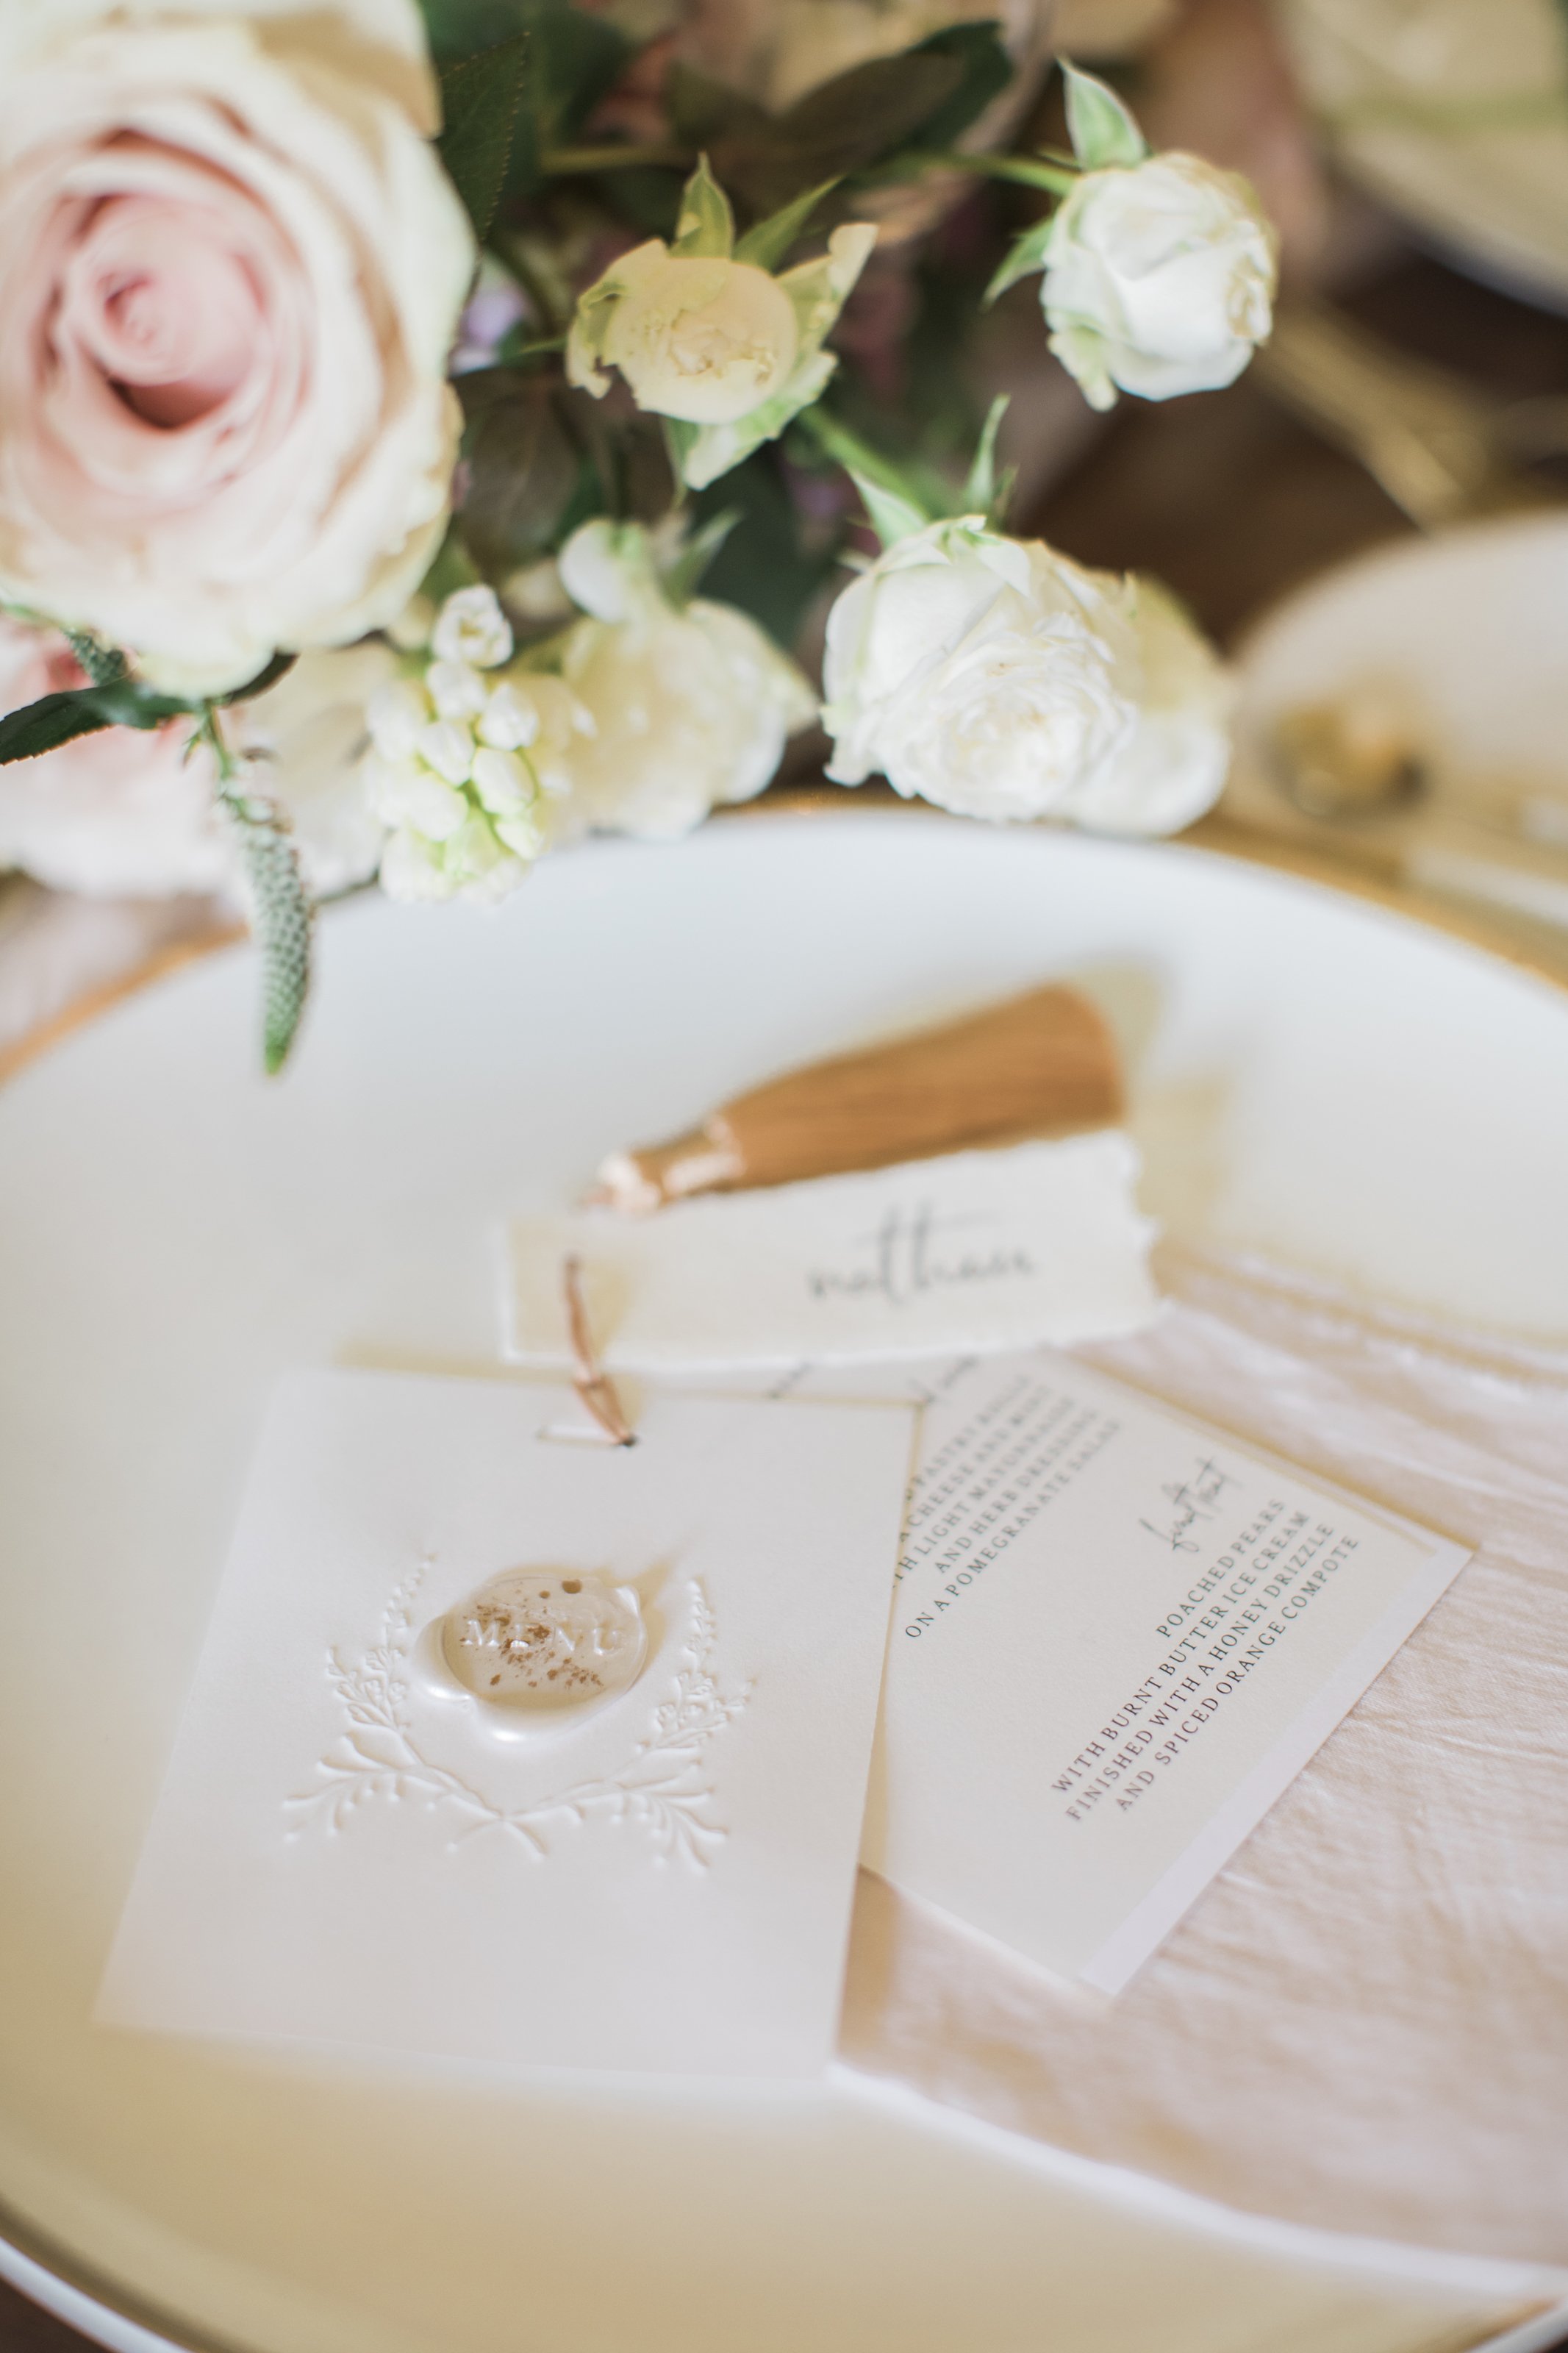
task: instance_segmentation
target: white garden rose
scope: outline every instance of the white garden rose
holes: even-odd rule
[[[79,737],[51,752],[0,766],[0,870],[19,869],[58,890],[127,897],[211,892],[239,896],[239,864],[234,839],[215,804],[216,765],[205,745],[190,746],[194,720],[183,716],[148,732],[118,726]],[[352,649],[304,654],[274,687],[224,713],[222,723],[229,745],[251,762],[255,787],[275,799],[290,828],[308,889],[318,897],[364,881],[376,871],[384,829],[369,805],[363,765],[367,745],[364,703],[395,669],[395,656],[373,640]],[[0,712],[84,682],[63,637],[0,620]]]
[[[428,142],[437,122],[435,82],[406,0],[335,0],[310,9],[145,0],[13,0],[0,7],[0,597],[137,651],[147,677],[176,692],[220,691],[253,677],[276,649],[345,643],[393,617],[416,584],[443,528],[459,421],[445,364],[475,259],[468,219]]]
[[[619,369],[640,408],[669,418],[683,480],[701,489],[738,463],[820,396],[837,364],[823,343],[878,239],[868,224],[847,224],[834,230],[823,255],[776,276],[736,248],[729,202],[709,175],[705,160],[688,185],[674,246],[654,238],[619,258],[580,299],[570,331],[565,368],[570,382],[600,398],[611,388],[607,367]]]
[[[695,597],[678,609],[659,586],[644,531],[595,522],[575,533],[560,557],[561,580],[585,613],[559,643],[561,677],[590,720],[593,732],[575,744],[570,755],[571,796],[561,813],[561,825],[621,831],[648,839],[672,839],[690,831],[715,806],[742,801],[761,792],[775,773],[788,736],[812,722],[817,704],[799,670],[744,613],[720,603]]]
[[[1190,154],[1172,151],[1132,164],[1087,172],[1067,196],[1050,225],[1041,296],[1053,351],[1077,380],[1092,406],[1109,409],[1121,388],[1153,400],[1223,386],[1236,380],[1269,331],[1276,275],[1274,235],[1247,181]]]
[[[972,518],[940,522],[898,543],[837,598],[827,622],[824,723],[836,744],[826,775],[851,786],[879,770],[901,795],[922,797],[957,813],[993,820],[1051,818],[1109,832],[1154,834],[1176,830],[1214,803],[1228,768],[1227,685],[1217,658],[1172,600],[1150,584],[1080,568],[1040,543],[1012,540]]]
[[[768,272],[753,265],[719,258],[674,258],[657,240],[628,254],[616,269],[619,297],[609,312],[599,349],[605,363],[619,368],[640,407],[698,424],[734,423],[774,396],[790,375],[800,346],[796,320],[786,293]]]

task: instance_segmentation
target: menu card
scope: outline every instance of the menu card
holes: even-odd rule
[[[1063,1975],[1114,1993],[1126,1984],[1363,1694],[1465,1564],[1462,1546],[1274,1460],[1066,1356],[1039,1353],[954,1365],[926,1385],[921,1451],[900,1550],[879,1739],[861,1858],[871,1869]]]

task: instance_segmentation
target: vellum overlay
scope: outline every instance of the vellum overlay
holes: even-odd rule
[[[1118,1991],[1192,1905],[1452,1580],[1468,1556],[1458,1545],[1322,1484],[1068,1358],[1044,1353],[956,1366],[932,1382],[897,1579],[880,1739],[861,1858],[869,1867],[1063,1975]]]
[[[667,1397],[639,1400],[634,1448],[598,1441],[571,1393],[536,1385],[336,1373],[297,1375],[281,1385],[264,1429],[184,1723],[99,1995],[101,2022],[176,2032],[310,2040],[493,2064],[724,2075],[802,2075],[819,2071],[832,2050],[914,1417],[909,1405]]]
[[[595,1336],[609,1366],[667,1372],[859,1361],[1077,1342],[1127,1334],[1149,1323],[1159,1303],[1146,1261],[1153,1229],[1136,1208],[1137,1152],[1124,1134],[1108,1132],[957,1154],[873,1171],[678,1202],[641,1219],[609,1210],[516,1219],[510,1229],[503,1318],[505,1348],[515,1362],[556,1366],[570,1361],[559,1271],[564,1253],[579,1254]]]

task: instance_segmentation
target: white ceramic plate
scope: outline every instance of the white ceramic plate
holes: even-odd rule
[[[1234,2219],[846,2079],[805,2094],[554,2087],[94,2031],[86,2018],[199,1641],[263,1396],[280,1368],[340,1360],[479,1367],[494,1362],[493,1228],[507,1208],[565,1198],[611,1144],[662,1134],[776,1066],[1063,974],[1086,978],[1113,1009],[1130,1050],[1151,1201],[1180,1232],[1273,1250],[1435,1312],[1544,1335],[1568,1335],[1568,997],[1454,941],[1311,887],[1179,848],[1144,849],[862,810],[714,826],[677,851],[601,845],[561,857],[495,915],[354,903],[326,923],[319,1005],[285,1083],[254,1074],[255,965],[239,951],[184,971],[76,1035],[0,1092],[0,2196],[10,2239],[184,2343],[231,2342],[282,2353],[1411,2353],[1445,2334],[1430,2295],[1393,2259]],[[93,2324],[122,2346],[147,2341],[102,2316]]]
[[[1568,307],[1568,45],[1556,0],[1283,0],[1280,15],[1304,93],[1329,134],[1341,165],[1466,269],[1552,308]]]
[[[1568,670],[1563,651],[1568,623],[1568,512],[1551,512],[1467,525],[1431,538],[1405,538],[1338,566],[1281,603],[1250,635],[1241,651],[1237,760],[1225,806],[1246,822],[1300,839],[1389,853],[1408,861],[1408,881],[1431,888],[1464,890],[1518,913],[1568,928]],[[1271,733],[1281,715],[1301,706],[1352,706],[1368,699],[1385,709],[1431,761],[1433,787],[1428,798],[1388,814],[1329,825],[1295,814],[1278,788],[1269,754]]]

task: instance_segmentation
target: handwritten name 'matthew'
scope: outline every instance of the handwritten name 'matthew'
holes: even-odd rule
[[[808,1293],[816,1301],[837,1296],[878,1296],[895,1307],[903,1307],[935,1289],[1033,1276],[1038,1271],[1026,1250],[1008,1244],[956,1247],[937,1238],[955,1227],[973,1224],[973,1219],[939,1220],[931,1203],[924,1203],[909,1211],[900,1206],[890,1207],[875,1230],[856,1246],[868,1252],[863,1261],[837,1269],[810,1269],[805,1276]]]

